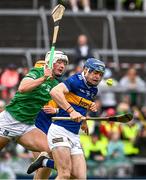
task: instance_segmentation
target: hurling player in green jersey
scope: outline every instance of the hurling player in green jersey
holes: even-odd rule
[[[18,90],[8,106],[7,105],[4,111],[0,113],[0,151],[4,147],[14,138],[18,143],[22,145],[26,148],[30,150],[39,152],[44,151],[50,153],[48,146],[47,139],[46,135],[40,130],[34,126],[34,121],[38,113],[45,104],[51,99],[50,92],[51,89],[58,84],[57,77],[61,76],[64,72],[67,64],[68,64],[68,58],[63,52],[59,51],[55,51],[54,55],[53,64],[53,68],[54,69],[50,70],[47,65],[41,68],[34,68],[30,70],[20,83]],[[49,51],[46,56],[49,60]]]

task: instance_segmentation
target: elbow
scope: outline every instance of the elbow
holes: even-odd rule
[[[59,88],[60,87],[56,86],[53,88],[52,89],[50,92],[51,97],[54,98],[60,94],[61,93]]]
[[[21,87],[19,87],[18,90],[18,92],[23,93],[27,92],[26,91],[25,88]]]
[[[63,88],[59,85],[55,86],[55,87],[51,89],[50,94],[52,98],[54,98],[61,97],[64,93],[64,92]]]
[[[56,91],[54,87],[50,92],[51,97],[53,98],[56,93]]]

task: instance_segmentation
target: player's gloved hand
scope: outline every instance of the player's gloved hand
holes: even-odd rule
[[[50,106],[46,106],[46,108],[44,105],[43,110],[44,112],[50,114],[56,114],[57,110],[57,108],[54,108]]]
[[[89,131],[87,123],[87,121],[83,121],[81,127],[82,131],[83,131],[88,135],[89,135]]]
[[[48,65],[45,65],[44,68],[44,76],[46,80],[48,78],[53,79],[53,76],[52,69],[49,68]]]
[[[95,104],[94,102],[90,105],[89,110],[93,112],[97,112],[97,108],[96,103]]]

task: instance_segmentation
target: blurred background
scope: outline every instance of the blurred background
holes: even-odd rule
[[[52,39],[53,27],[53,22],[50,15],[52,9],[56,4],[61,3],[66,6],[66,10],[60,25],[59,36],[57,40],[57,49],[66,52],[70,60],[64,79],[73,74],[81,71],[83,62],[89,57],[95,57],[105,61],[107,68],[104,77],[99,87],[99,93],[95,101],[98,107],[98,113],[93,113],[89,112],[89,116],[111,116],[132,111],[134,115],[133,120],[127,124],[88,121],[90,133],[89,137],[81,132],[81,142],[84,150],[88,168],[88,178],[131,178],[146,179],[146,34],[146,0],[68,0],[64,1],[50,0],[0,0],[0,112],[4,109],[5,105],[9,102],[14,95],[16,91],[20,81],[38,59],[44,59],[46,53],[50,48]],[[33,175],[27,175],[26,171],[33,158],[32,154],[21,146],[12,141],[0,154],[0,179],[32,179]],[[107,78],[113,78],[114,82],[112,88],[106,85]]]

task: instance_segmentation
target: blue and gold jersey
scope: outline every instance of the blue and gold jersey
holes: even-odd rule
[[[56,114],[51,114],[45,113],[42,109],[38,114],[36,119],[35,122],[35,126],[41,130],[46,134],[47,134],[49,128],[52,122],[52,119],[50,119],[54,116],[56,116]],[[86,99],[78,96],[73,93],[70,92],[65,95],[65,96],[68,102],[71,103],[75,104],[79,106],[81,106],[87,109],[89,108],[92,103],[92,101]],[[50,106],[55,108],[59,108],[57,104],[56,105],[55,101],[52,100],[48,102],[44,107],[50,107]]]
[[[78,96],[82,99],[83,97],[86,100],[92,101],[96,95],[98,90],[97,87],[93,86],[90,86],[86,84],[86,81],[83,74],[79,73],[77,73],[70,77],[66,80],[63,82],[66,86],[70,92]],[[76,134],[78,134],[81,125],[81,121],[80,123],[72,121],[67,121],[60,120],[53,122],[55,124],[61,126],[70,131]],[[86,116],[87,110],[87,108],[83,107],[79,104],[70,103],[74,109],[80,113],[84,116]],[[62,109],[60,109],[58,114],[56,115],[59,117],[69,117],[69,114],[65,111]]]

